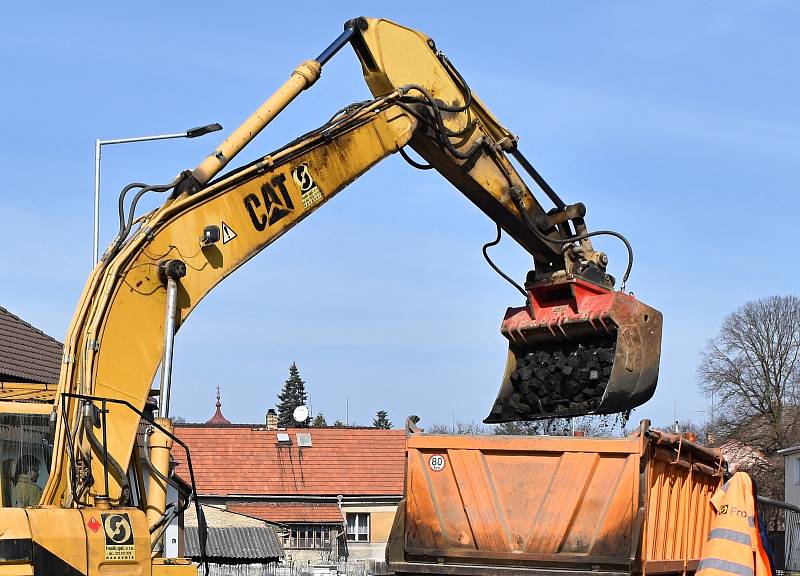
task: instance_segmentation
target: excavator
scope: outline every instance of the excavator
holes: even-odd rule
[[[17,445],[4,448],[4,477],[30,473],[44,483],[37,502],[17,502],[16,508],[5,485],[0,493],[0,575],[197,574],[197,568],[186,559],[163,557],[161,542],[165,527],[186,505],[167,504],[167,487],[172,483],[171,449],[186,449],[173,433],[169,414],[174,335],[205,295],[247,261],[313,213],[374,165],[397,152],[414,168],[436,170],[497,225],[497,240],[483,248],[488,262],[520,291],[524,304],[507,309],[500,331],[509,340],[507,363],[498,396],[486,419],[489,423],[628,411],[649,399],[655,390],[660,355],[661,313],[637,300],[624,289],[632,265],[632,249],[621,233],[588,230],[585,205],[563,201],[519,150],[518,138],[493,116],[448,58],[427,35],[383,19],[357,18],[316,58],[299,64],[289,79],[195,168],[162,185],[129,184],[119,194],[119,232],[89,277],[65,338],[60,382],[51,403],[22,394],[0,404],[5,429],[22,426]],[[223,170],[247,144],[302,92],[319,80],[323,66],[348,43],[359,59],[372,99],[342,107],[322,126],[286,144],[282,148],[223,174]],[[503,231],[533,257],[523,287],[492,264],[485,249],[498,242]],[[624,243],[630,256],[619,290],[607,270],[608,257],[593,248],[592,238],[611,235]],[[147,214],[137,216],[137,205],[145,194],[163,194],[165,202]],[[14,461],[14,453],[36,444],[41,463]],[[183,475],[194,487],[191,458]],[[158,389],[151,389],[160,371]]]

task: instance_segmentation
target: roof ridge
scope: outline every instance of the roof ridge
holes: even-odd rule
[[[11,312],[6,308],[0,305],[0,311],[11,317],[20,323],[38,333],[51,340],[63,348],[64,344],[48,334],[24,320],[12,312]]]

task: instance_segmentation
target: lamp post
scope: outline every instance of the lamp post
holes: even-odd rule
[[[222,130],[222,126],[218,123],[214,123],[203,126],[192,128],[184,132],[168,134],[105,140],[97,139],[95,145],[95,179],[94,202],[94,223],[93,246],[93,266],[97,264],[98,260],[99,228],[100,177],[100,171],[101,151],[103,146],[108,145],[150,141],[180,138],[196,138],[212,132]]]

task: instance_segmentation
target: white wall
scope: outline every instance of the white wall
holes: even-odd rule
[[[164,535],[164,556],[168,558],[173,558],[180,557],[179,542],[179,518],[174,518],[167,528]],[[167,504],[171,503],[178,507],[178,494],[174,487],[168,484],[167,495]]]

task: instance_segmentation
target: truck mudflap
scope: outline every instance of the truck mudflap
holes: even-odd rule
[[[500,330],[510,342],[505,372],[497,398],[485,423],[491,423],[626,412],[650,399],[655,391],[659,368],[662,326],[662,314],[623,292],[611,290],[579,278],[571,277],[555,282],[543,282],[526,285],[529,306],[508,309]]]

